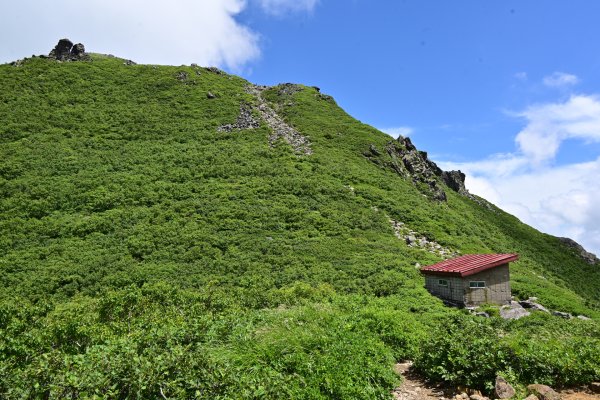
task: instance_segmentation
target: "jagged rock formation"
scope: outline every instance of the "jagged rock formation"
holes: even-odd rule
[[[456,192],[462,195],[467,196],[471,196],[465,186],[465,175],[462,171],[459,170],[455,171],[442,171],[442,178],[445,184],[450,188]]]
[[[48,57],[60,61],[75,61],[88,60],[89,56],[85,52],[85,48],[83,44],[79,43],[74,45],[72,41],[66,38],[64,39],[60,39],[59,41],[52,51],[50,52]]]
[[[447,196],[443,185],[491,210],[493,210],[489,203],[469,193],[465,186],[465,174],[460,171],[444,171],[434,162],[429,159],[427,153],[416,149],[409,138],[400,136],[397,140],[392,140],[385,145],[383,152],[378,149],[375,145],[371,144],[368,150],[362,153],[369,160],[383,167],[390,168],[398,174],[412,181],[425,195],[438,201],[447,201]],[[384,152],[391,158],[386,160]]]
[[[266,86],[251,85],[246,88],[248,92],[256,97],[258,104],[256,108],[257,112],[270,128],[272,132],[268,139],[271,146],[275,146],[278,140],[281,139],[288,143],[293,149],[295,153],[299,154],[308,155],[312,154],[312,150],[310,141],[291,126],[287,124],[267,102],[262,96],[262,91],[267,90]],[[290,95],[301,89],[300,85],[283,84],[278,86],[280,93],[286,95]]]
[[[561,242],[569,247],[573,248],[584,261],[590,265],[594,265],[600,263],[600,259],[594,254],[587,251],[579,244],[573,240],[569,238],[563,237],[558,238]]]
[[[370,145],[369,150],[363,153],[371,161],[379,165],[390,168],[403,177],[409,179],[427,195],[438,201],[446,201],[447,197],[445,192],[440,186],[440,179],[444,173],[435,163],[428,159],[426,152],[418,151],[409,138],[399,137],[397,140],[391,141],[386,144],[383,151],[378,150],[375,145]],[[389,161],[382,158],[384,151],[390,157]]]

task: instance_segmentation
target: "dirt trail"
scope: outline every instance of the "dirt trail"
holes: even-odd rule
[[[402,384],[393,391],[394,400],[421,400],[440,399],[453,400],[457,398],[460,391],[455,388],[439,385],[434,385],[428,383],[411,369],[412,362],[400,363],[395,365],[395,372],[402,376],[403,380]],[[563,400],[600,400],[600,394],[595,394],[584,388],[579,391],[573,390],[563,390],[558,392]],[[464,399],[470,398],[466,394],[462,394]]]
[[[402,384],[393,391],[394,398],[398,400],[416,400],[439,399],[445,399],[447,398],[442,387],[429,384],[411,370],[412,362],[402,363],[396,364],[395,369],[396,373],[402,376],[403,380]]]

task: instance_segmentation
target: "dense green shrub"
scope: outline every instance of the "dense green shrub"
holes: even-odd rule
[[[415,366],[429,378],[474,387],[492,389],[496,374],[503,373],[522,383],[542,383],[559,387],[589,383],[600,378],[600,335],[596,324],[585,321],[569,321],[542,313],[538,313],[518,321],[507,321],[489,320],[459,315],[444,319],[431,336],[421,347],[415,361]],[[521,328],[525,325],[530,325],[525,329]]]
[[[447,189],[448,202],[440,203],[423,196],[423,190],[388,167],[391,158],[384,150],[376,163],[362,155],[372,145],[383,150],[390,137],[348,116],[331,98],[303,85],[291,94],[276,87],[263,93],[282,117],[311,140],[312,156],[297,155],[283,142],[269,145],[269,127],[223,132],[216,128],[237,120],[241,104],[257,104],[243,79],[205,69],[124,64],[122,59],[95,55],[90,62],[60,63],[35,57],[18,66],[0,65],[0,360],[0,398],[354,398],[388,398],[396,380],[391,368],[393,361],[416,358],[417,365],[431,378],[484,386],[499,369],[519,380],[572,385],[598,378],[598,331],[600,276],[598,268],[587,265],[555,238],[540,233],[492,206],[487,207]],[[518,297],[535,295],[549,308],[590,316],[592,321],[562,321],[532,315],[526,322],[484,322],[460,315],[428,294],[416,266],[437,262],[440,258],[395,238],[390,219],[402,221],[411,229],[449,248],[467,252],[518,252],[522,258],[511,266],[511,284]],[[185,83],[175,77],[183,70],[189,75]],[[218,96],[208,100],[208,90]]]

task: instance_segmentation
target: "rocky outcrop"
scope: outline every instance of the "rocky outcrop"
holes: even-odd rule
[[[564,244],[569,247],[575,250],[578,255],[588,264],[593,265],[600,263],[600,259],[596,255],[585,250],[580,244],[569,238],[562,237],[557,238]]]
[[[382,152],[372,143],[367,151],[362,154],[376,164],[391,169],[400,175],[412,181],[426,196],[438,201],[446,201],[447,197],[444,186],[485,206],[491,208],[488,204],[469,193],[465,186],[465,174],[460,171],[444,171],[438,167],[436,163],[430,160],[426,152],[417,150],[408,137],[399,137],[398,139],[388,142]],[[386,152],[390,159],[385,156]]]
[[[412,180],[415,185],[427,195],[435,200],[442,201],[446,201],[447,197],[445,192],[440,185],[440,178],[443,172],[435,163],[428,159],[426,152],[418,151],[409,138],[400,137],[395,141],[390,141],[385,147],[385,151],[391,158],[390,166],[396,173]],[[371,147],[370,154],[376,155]]]
[[[442,178],[445,184],[450,188],[456,192],[462,195],[467,196],[471,196],[465,186],[465,175],[462,171],[459,170],[455,171],[442,171]]]
[[[58,61],[76,61],[89,60],[89,56],[86,54],[84,45],[80,43],[74,45],[72,41],[66,38],[64,39],[60,39],[56,46],[54,48],[49,54],[48,58],[54,59]]]

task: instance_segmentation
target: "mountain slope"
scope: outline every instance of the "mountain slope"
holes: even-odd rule
[[[534,295],[549,308],[600,318],[600,268],[586,263],[558,239],[534,230],[483,200],[448,188],[443,178],[428,170],[413,171],[399,160],[411,142],[394,140],[349,116],[317,88],[288,84],[264,89],[213,68],[136,65],[114,57],[90,55],[90,61],[62,62],[38,57],[0,67],[0,258],[3,337],[2,371],[11,375],[0,384],[0,391],[9,397],[36,394],[130,397],[168,397],[227,398],[237,397],[356,398],[387,397],[394,380],[389,364],[395,359],[417,357],[429,334],[445,318],[457,313],[427,294],[415,265],[437,262],[440,256],[396,238],[393,220],[451,252],[518,252],[522,259],[511,267],[512,290],[519,297]],[[597,321],[569,321],[564,330],[567,341],[548,346],[593,345],[598,341]],[[585,382],[599,370],[593,365],[562,381],[551,372],[543,378],[561,383]],[[25,383],[38,370],[46,371],[36,388]],[[538,318],[545,329],[563,323],[554,317]],[[340,369],[336,360],[352,354],[356,362]],[[106,357],[120,367],[113,377],[102,361]],[[165,361],[148,368],[147,364],[160,355]],[[487,381],[488,375],[472,380],[475,386]],[[102,377],[88,380],[94,370]],[[521,332],[515,327],[515,347]]]

